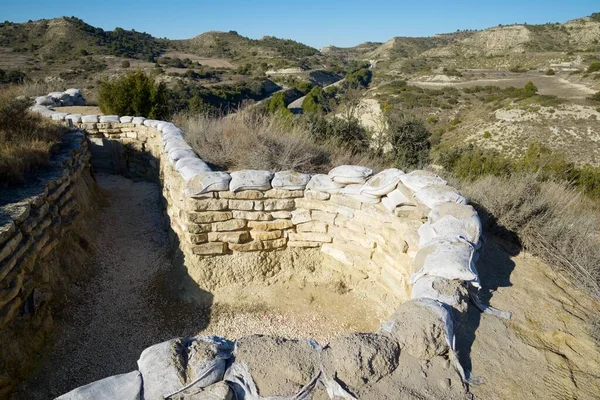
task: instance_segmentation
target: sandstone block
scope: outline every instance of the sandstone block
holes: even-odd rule
[[[319,221],[324,222],[328,224],[333,225],[337,214],[318,210],[313,210],[311,213],[311,219],[314,221]]]
[[[329,193],[310,190],[305,190],[304,195],[305,199],[315,200],[319,200],[323,201],[325,200],[329,200],[331,196]]]
[[[374,250],[371,248],[366,248],[361,246],[357,246],[357,245],[353,243],[340,238],[334,238],[333,242],[333,246],[342,250],[345,252],[351,253],[362,258],[366,260],[370,259],[372,255]]]
[[[276,219],[291,219],[292,217],[292,215],[290,211],[274,211],[270,214]]]
[[[259,251],[263,250],[263,242],[261,241],[254,241],[250,242],[241,244],[229,244],[229,246],[230,250],[235,251],[244,252]]]
[[[310,241],[328,243],[332,242],[332,237],[326,233],[306,232],[295,233],[290,231],[288,234],[289,239],[293,241]]]
[[[338,238],[342,239],[355,245],[360,246],[364,248],[371,249],[375,248],[376,244],[375,240],[369,237],[357,234],[349,230],[330,225],[328,228],[328,233],[332,235],[334,239],[334,241]]]
[[[333,258],[337,261],[345,265],[350,266],[354,266],[354,260],[351,254],[349,254],[338,248],[337,248],[330,244],[323,244],[321,247],[321,252],[328,255]]]
[[[320,242],[306,241],[294,241],[290,240],[286,243],[288,247],[294,247],[313,248],[318,247],[322,245],[322,243]]]
[[[264,201],[264,211],[288,210],[292,210],[295,208],[295,204],[294,200],[286,199],[280,199],[274,200],[270,199]]]
[[[329,201],[336,204],[350,208],[356,210],[360,210],[361,208],[362,202],[359,201],[348,196],[340,194],[332,194]]]
[[[16,229],[16,227],[15,223],[11,220],[10,220],[5,223],[3,223],[0,227],[0,245],[6,241],[12,236]]]
[[[209,232],[213,229],[212,228],[211,224],[182,224],[182,229],[187,232],[194,234],[197,234]]]
[[[230,210],[235,210],[250,211],[254,209],[254,201],[250,200],[238,200],[232,199],[228,200],[228,202]]]
[[[260,211],[243,211],[233,210],[232,212],[234,218],[243,219],[251,221],[270,221],[274,219],[272,215],[268,213]]]
[[[230,199],[254,200],[266,198],[264,192],[257,190],[245,190],[238,192],[225,191],[219,192],[219,198]]]
[[[311,216],[311,212],[310,210],[302,209],[298,210],[298,209],[291,212],[292,217],[291,219],[294,224],[299,224],[308,222],[312,220]]]
[[[303,197],[304,195],[304,191],[300,190],[292,190],[274,189],[270,189],[264,193],[267,198],[288,199]]]
[[[249,221],[248,226],[249,228],[261,231],[267,231],[288,229],[294,226],[291,220],[283,219],[282,220],[266,221]]]
[[[231,211],[216,211],[214,212],[191,212],[187,214],[188,220],[193,223],[204,223],[225,221],[234,217]]]
[[[192,249],[193,254],[200,255],[213,255],[224,254],[227,249],[227,244],[222,242],[210,242],[208,243],[191,246],[191,251]]]
[[[186,210],[195,211],[220,211],[228,209],[228,201],[224,199],[218,199],[212,198],[204,199],[190,198],[186,196],[184,197],[179,197],[182,198],[184,202],[184,206]]]
[[[212,242],[216,242],[216,241],[236,244],[245,242],[249,240],[250,236],[248,231],[239,231],[235,232],[210,232],[208,235],[208,240]]]
[[[263,211],[264,209],[264,201],[256,200],[254,202],[254,207],[253,209],[257,211]]]
[[[186,236],[188,240],[191,244],[198,244],[205,243],[208,241],[208,237],[207,233],[201,233],[197,234],[190,234]]]
[[[0,262],[7,258],[8,256],[14,252],[23,238],[23,236],[21,232],[19,230],[19,232],[6,242],[0,249]]]
[[[284,247],[285,246],[287,242],[287,238],[279,238],[281,239],[270,240],[266,240],[262,242],[263,244],[263,249],[266,250],[272,250]]]
[[[308,232],[327,233],[327,230],[328,226],[326,223],[318,221],[311,221],[309,222],[308,222],[296,225],[296,230],[299,232]]]
[[[263,231],[251,230],[249,235],[253,238],[252,239],[260,241],[265,240],[271,240],[278,239],[282,237],[283,237],[283,231],[279,230],[267,231]]]
[[[243,219],[232,219],[230,220],[221,222],[217,222],[212,224],[212,231],[214,232],[233,231],[243,229],[247,226],[247,221]]]

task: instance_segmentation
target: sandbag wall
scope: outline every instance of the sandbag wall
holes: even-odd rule
[[[460,333],[470,296],[479,308],[490,310],[478,301],[479,278],[474,265],[480,245],[481,224],[476,212],[459,193],[438,176],[428,171],[403,172],[393,168],[376,174],[368,168],[357,166],[338,166],[328,174],[310,176],[292,171],[238,171],[229,173],[212,170],[185,141],[183,132],[172,123],[128,116],[87,116],[59,113],[39,103],[31,109],[54,119],[78,126],[95,136],[134,147],[135,161],[125,160],[126,172],[139,177],[159,176],[170,224],[188,261],[234,254],[290,248],[318,248],[343,274],[374,281],[390,292],[406,295],[406,300],[372,338],[373,353],[377,354],[384,347],[397,348],[420,360],[434,360],[437,356],[450,358],[462,383],[466,384],[466,376],[455,355],[455,333]],[[258,376],[243,363],[234,368],[235,362],[211,382],[225,381],[256,392],[253,380]],[[163,397],[170,393],[158,380],[146,375],[141,362],[139,371],[127,376],[125,384],[146,392],[152,385]],[[330,396],[338,390],[322,369],[308,382],[299,382],[300,387],[312,389],[318,380],[325,385]],[[227,357],[236,360],[243,338],[232,344]],[[391,350],[388,375],[398,367],[398,353]],[[198,383],[184,380],[173,385],[187,388]],[[356,340],[342,340],[345,346],[363,346]],[[259,339],[276,347],[280,340]],[[185,343],[206,339],[183,338]],[[369,379],[363,379],[355,385],[362,385]],[[170,352],[174,346],[165,344]],[[383,375],[372,379],[377,382]]]
[[[0,397],[29,367],[32,354],[42,346],[52,325],[52,317],[49,310],[49,302],[55,294],[53,290],[58,281],[65,279],[59,275],[66,273],[54,249],[61,244],[68,244],[67,233],[79,222],[83,221],[91,205],[84,202],[78,197],[78,193],[94,191],[95,185],[90,170],[90,152],[84,135],[80,132],[70,132],[64,138],[60,153],[52,157],[52,164],[34,181],[13,189],[2,189],[0,197]]]

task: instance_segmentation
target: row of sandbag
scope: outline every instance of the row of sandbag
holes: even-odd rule
[[[45,96],[39,96],[35,98],[35,105],[46,106],[79,106],[85,104],[85,100],[80,90],[78,89],[72,88],[66,90],[63,92],[52,92]]]

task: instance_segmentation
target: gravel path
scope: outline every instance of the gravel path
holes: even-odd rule
[[[146,346],[171,338],[171,329],[164,327],[159,315],[168,313],[157,311],[157,305],[178,306],[171,300],[152,298],[161,294],[151,289],[157,285],[157,276],[168,267],[167,251],[168,247],[167,232],[161,228],[160,211],[158,204],[158,185],[146,182],[135,182],[119,176],[109,175],[98,175],[98,182],[106,196],[109,204],[101,210],[96,221],[97,236],[94,254],[88,265],[94,273],[90,281],[82,285],[66,307],[55,320],[55,326],[61,326],[55,345],[35,377],[24,385],[21,395],[22,399],[48,399],[84,384],[115,374],[127,372],[136,369],[136,359]]]

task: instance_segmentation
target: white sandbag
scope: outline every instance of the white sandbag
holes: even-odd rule
[[[271,184],[270,182],[273,176],[271,172],[262,170],[242,170],[240,171],[236,171],[231,173],[230,191],[235,192],[242,190],[266,190],[271,189]]]
[[[194,197],[205,193],[217,191],[225,191],[229,190],[229,185],[231,178],[230,174],[224,172],[212,171],[210,172],[203,172],[195,175],[186,183],[185,194],[189,197]]]
[[[142,124],[148,127],[155,127],[155,125],[160,121],[158,121],[151,119],[145,119]]]
[[[165,121],[158,121],[158,123],[156,125],[156,129],[160,131],[162,131],[162,129],[170,124],[169,122]]]
[[[52,115],[52,119],[55,120],[61,121],[64,120],[67,115],[69,115],[69,113],[60,112],[56,112]]]
[[[427,275],[418,279],[411,288],[411,295],[410,299],[428,298],[452,306],[458,305],[461,301],[459,293],[455,291],[453,294],[446,294],[442,293],[436,288],[448,281],[444,279],[436,276],[427,276]]]
[[[66,93],[62,92],[52,92],[47,95],[58,101],[56,102],[62,104],[65,102],[71,101],[70,100],[70,95]]]
[[[414,192],[416,192],[421,189],[427,186],[434,185],[446,185],[447,181],[444,180],[437,175],[431,172],[427,171],[420,170],[416,170],[404,175],[400,177],[400,181],[407,187]]]
[[[100,115],[99,122],[102,123],[118,123],[120,122],[119,117],[118,115],[102,115],[101,117]]]
[[[372,204],[377,204],[380,202],[380,198],[381,197],[365,193],[361,193],[363,186],[362,184],[350,184],[340,190],[340,194],[342,194],[359,201],[363,203]]]
[[[57,104],[57,103],[56,99],[50,96],[39,96],[35,98],[35,103],[36,105],[53,106]]]
[[[404,172],[395,168],[391,168],[382,171],[369,178],[362,188],[361,193],[364,194],[375,195],[380,197],[389,193],[392,192],[400,181],[400,176],[404,175]]]
[[[450,186],[436,185],[430,185],[421,189],[415,193],[415,197],[422,203],[429,208],[433,208],[444,203],[450,203],[467,204],[467,199],[463,196],[454,188]]]
[[[272,187],[277,189],[290,190],[304,190],[306,186],[310,180],[310,175],[289,170],[287,171],[280,171],[275,173],[271,183]]]
[[[167,132],[174,130],[179,130],[179,128],[174,124],[170,122],[165,122],[163,123],[158,125],[157,128],[158,129],[162,132],[164,133]]]
[[[195,163],[190,163],[181,167],[178,171],[186,183],[188,182],[195,176],[202,173],[209,172],[210,170],[206,164],[202,162],[193,162]]]
[[[193,149],[181,138],[182,139],[172,138],[174,139],[167,140],[165,143],[164,148],[165,152],[168,152],[174,149]]]
[[[82,122],[85,123],[94,123],[98,122],[98,116],[96,115],[83,115],[82,118]]]
[[[133,118],[131,122],[135,124],[140,125],[144,124],[146,118],[137,116],[139,117],[133,117]]]
[[[332,193],[338,193],[346,185],[333,181],[329,175],[321,174],[317,174],[312,176],[306,188],[311,190]]]
[[[30,109],[28,110],[39,113],[44,112],[48,110],[48,107],[41,105],[36,104],[28,108]]]
[[[419,229],[419,247],[423,247],[428,242],[438,238],[455,239],[458,237],[463,237],[473,245],[477,249],[482,245],[480,240],[482,229],[481,221],[477,213],[473,207],[468,205],[453,203],[444,203],[432,209],[428,216],[428,222],[422,225]]]
[[[352,165],[344,165],[333,168],[328,174],[334,182],[345,184],[355,184],[364,183],[369,176],[372,175],[372,170],[368,168],[360,166]]]
[[[479,278],[475,267],[473,258],[475,251],[472,245],[465,240],[460,240],[435,239],[419,250],[415,258],[414,265],[417,270],[409,279],[409,284],[414,284],[417,280],[426,275],[433,276],[437,276],[448,279],[456,279],[470,282],[475,286],[479,286]]]
[[[149,400],[155,400],[162,399],[170,393],[177,391],[186,384],[180,373],[181,366],[184,362],[177,339],[166,341],[147,348],[142,352],[137,362],[139,371],[142,374],[144,399]]]
[[[80,89],[74,88],[70,88],[64,91],[66,92],[63,92],[67,94],[70,96],[82,96],[82,93]]]
[[[390,192],[382,198],[382,202],[385,207],[392,213],[396,207],[402,205],[414,205],[415,203],[412,192],[405,186],[401,183],[397,184],[395,189]]]
[[[173,133],[177,133],[181,135],[183,135],[183,131],[179,128],[177,126],[173,125],[174,126],[168,126],[164,128],[161,132],[163,137],[168,134]]]
[[[184,140],[183,136],[181,132],[178,132],[172,131],[162,136],[163,142],[163,144],[168,141],[174,139],[179,139]]]
[[[80,123],[82,119],[82,115],[80,114],[70,114],[65,117],[65,120],[71,120],[73,124],[74,123]]]
[[[56,398],[56,400],[112,400],[116,399],[129,400],[141,400],[142,379],[139,371],[134,371],[129,373],[117,375],[96,381],[87,385],[82,386]]]
[[[176,162],[175,166],[175,170],[178,171],[182,168],[186,166],[193,165],[197,165],[205,170],[202,172],[207,172],[211,171],[210,167],[194,153],[194,156],[192,156],[185,158],[180,159]]]
[[[120,122],[123,123],[131,123],[133,119],[133,117],[131,116],[121,116],[119,119]]]
[[[189,149],[174,149],[168,152],[168,159],[171,164],[175,164],[178,160],[185,158],[190,158],[195,156],[195,152],[193,150]]]

